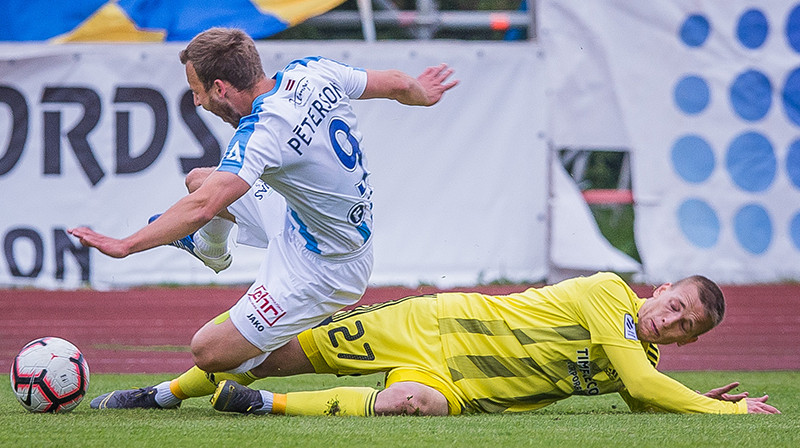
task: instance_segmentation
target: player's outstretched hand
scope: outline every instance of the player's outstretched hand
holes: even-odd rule
[[[109,237],[98,233],[87,227],[79,227],[77,228],[68,229],[68,233],[78,238],[82,245],[96,248],[106,255],[116,258],[123,258],[131,253],[125,244],[121,240]]]
[[[746,400],[748,409],[748,413],[753,414],[780,414],[780,411],[771,405],[765,404],[769,397],[765,394],[764,396],[755,398],[747,398]]]
[[[750,393],[744,392],[736,394],[727,394],[732,390],[741,384],[738,382],[734,382],[724,386],[713,389],[703,395],[707,397],[719,400],[735,402],[748,397]]]
[[[437,66],[429,67],[422,72],[417,78],[417,80],[425,92],[426,102],[421,105],[430,106],[437,103],[442,97],[445,92],[456,86],[460,82],[456,80],[447,82],[447,79],[452,75],[453,70],[443,63]]]

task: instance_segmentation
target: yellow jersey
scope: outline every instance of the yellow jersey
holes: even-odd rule
[[[721,401],[702,396],[657,371],[658,347],[638,340],[636,332],[637,313],[643,302],[617,274],[600,273],[591,276],[572,279],[553,285],[504,296],[490,296],[468,293],[438,293],[439,330],[447,366],[454,383],[477,411],[488,412],[524,411],[536,409],[572,395],[595,395],[619,391],[632,410],[717,413],[747,413],[745,400],[736,403]]]

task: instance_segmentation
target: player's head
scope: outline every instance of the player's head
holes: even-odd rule
[[[712,281],[702,276],[696,275],[681,280],[673,284],[667,283],[657,288],[653,293],[653,297],[645,301],[638,313],[637,334],[641,340],[661,344],[677,343],[681,345],[696,341],[698,336],[712,329],[722,321],[725,309],[724,298],[720,288]]]
[[[185,49],[180,52],[180,60],[183,65],[191,62],[203,87],[207,90],[211,88],[216,79],[226,81],[239,90],[247,90],[251,88],[261,79],[265,77],[260,57],[253,40],[243,30],[227,28],[212,28],[200,33],[191,40]]]
[[[235,128],[244,114],[240,111],[237,111],[227,94],[229,88],[238,91],[248,91],[265,77],[260,58],[253,41],[246,33],[238,29],[212,28],[197,35],[180,54],[180,60],[186,67],[187,80],[192,91],[195,105],[200,106],[220,117]]]

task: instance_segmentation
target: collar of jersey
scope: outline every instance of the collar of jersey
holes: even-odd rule
[[[253,102],[251,114],[255,114],[258,113],[265,99],[270,96],[275,94],[282,82],[283,72],[277,72],[273,79],[275,79],[275,84],[271,90],[256,97]]]

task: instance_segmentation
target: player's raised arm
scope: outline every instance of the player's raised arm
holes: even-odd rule
[[[447,81],[454,71],[445,64],[426,68],[416,79],[399,70],[367,70],[367,85],[359,99],[382,98],[394,99],[403,104],[412,105],[430,106],[437,103],[442,97],[444,93],[457,85],[459,81]]]

